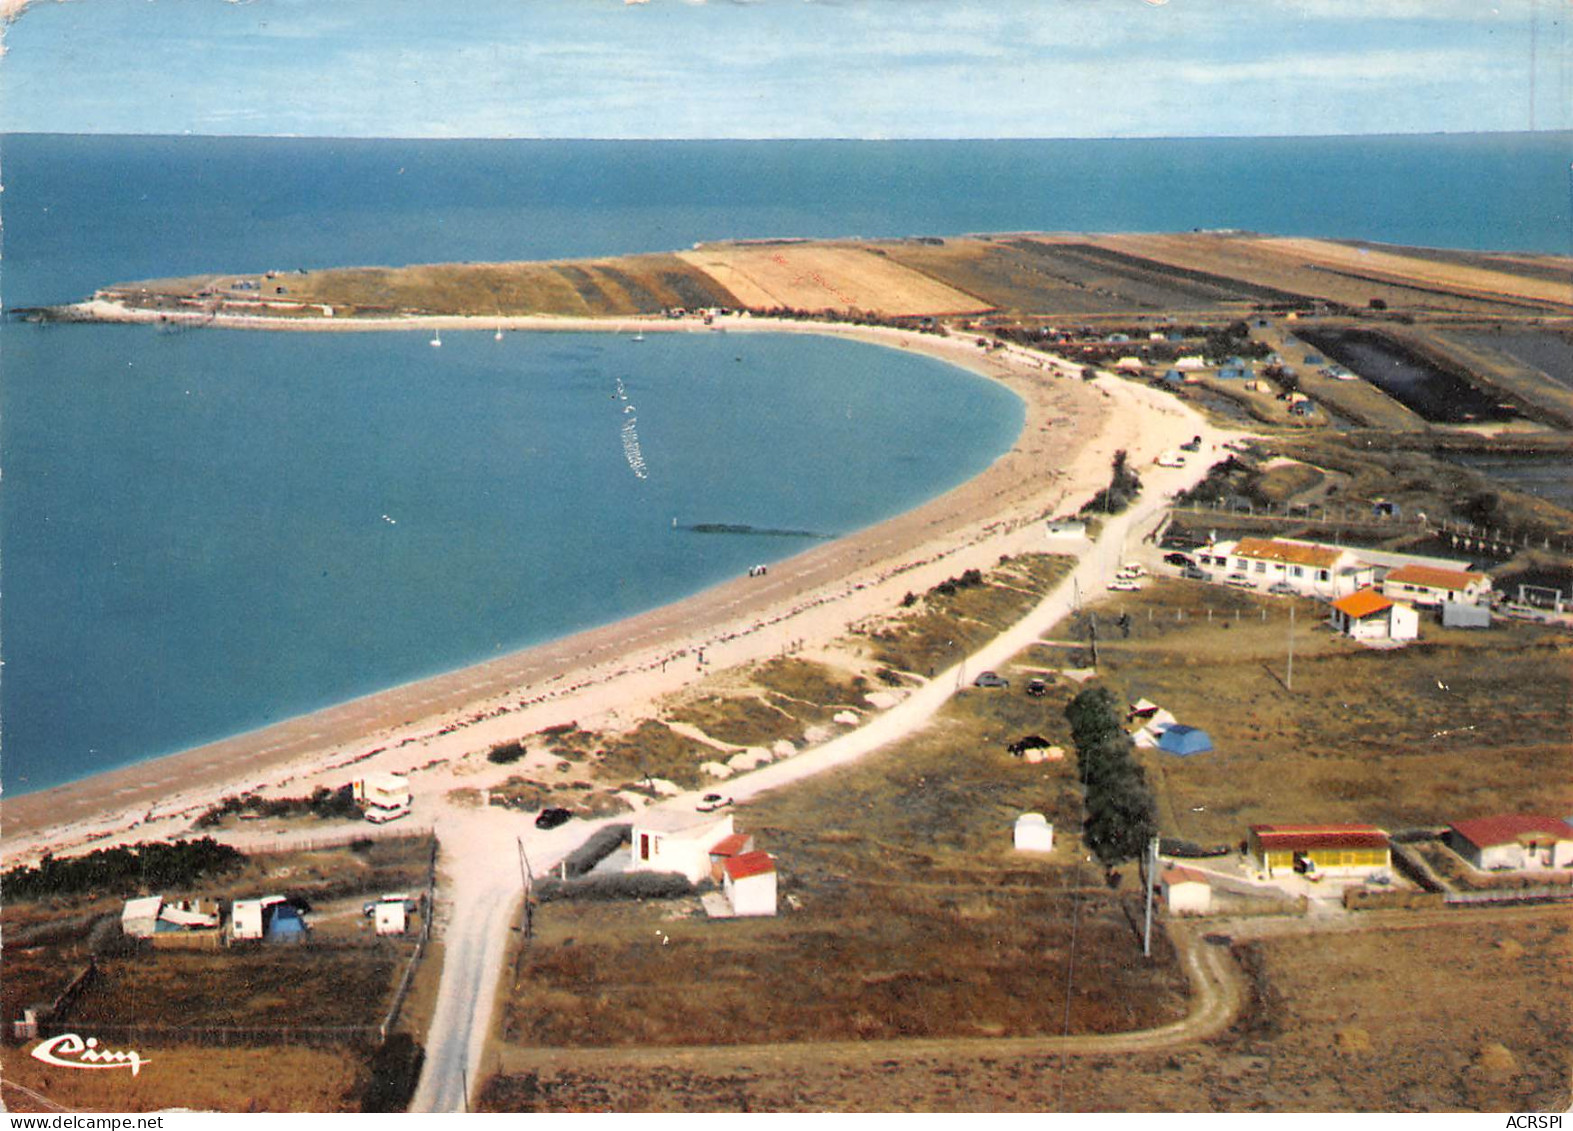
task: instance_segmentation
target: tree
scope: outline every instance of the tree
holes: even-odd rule
[[[1083,840],[1105,865],[1111,866],[1139,856],[1156,830],[1156,805],[1144,771],[1134,756],[1134,744],[1122,728],[1117,699],[1105,687],[1085,688],[1065,708],[1077,752],[1079,774],[1083,782],[1085,816],[1083,826]]]

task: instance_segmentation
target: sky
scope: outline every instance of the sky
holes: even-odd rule
[[[0,0],[9,12],[0,59],[0,130],[18,132],[415,137],[773,138],[1175,137],[1458,132],[1570,128],[1567,0],[838,0]]]

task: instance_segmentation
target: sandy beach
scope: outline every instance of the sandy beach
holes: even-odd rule
[[[657,699],[725,668],[828,642],[863,618],[889,611],[907,590],[920,590],[962,570],[992,565],[1001,554],[1048,549],[1041,518],[1075,508],[1107,481],[1111,453],[1123,447],[1138,467],[1191,435],[1197,419],[1164,394],[1107,377],[1082,382],[1078,368],[1018,349],[982,350],[971,339],[838,324],[726,318],[709,327],[697,319],[421,318],[342,321],[237,316],[203,320],[203,324],[246,329],[341,331],[511,330],[814,333],[850,338],[929,355],[1003,383],[1026,403],[1025,424],[1012,449],[974,479],[903,515],[775,564],[765,577],[740,577],[663,608],[524,651],[359,699],[206,746],[5,801],[3,853],[9,865],[73,847],[178,836],[188,831],[193,818],[223,796],[251,790],[299,795],[319,784],[336,785],[368,769],[412,772],[417,811],[459,784],[483,786],[509,769],[466,756],[562,722],[615,730],[652,711]],[[98,302],[83,311],[104,320],[157,321],[159,316]]]

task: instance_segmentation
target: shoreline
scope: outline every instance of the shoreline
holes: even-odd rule
[[[485,329],[696,332],[809,332],[914,350],[1005,384],[1025,401],[1024,425],[1011,448],[977,476],[907,512],[775,564],[766,579],[736,578],[656,609],[500,657],[360,697],[229,738],[4,800],[4,851],[9,862],[53,848],[180,835],[192,816],[227,794],[272,789],[376,759],[376,768],[419,772],[455,762],[503,737],[514,737],[563,722],[637,714],[629,708],[686,686],[710,672],[782,653],[790,640],[823,643],[873,611],[894,605],[902,587],[925,585],[973,564],[990,564],[1004,546],[1046,549],[1034,519],[1054,512],[1080,488],[1101,486],[1113,447],[1143,448],[1149,429],[1119,426],[1110,400],[1147,399],[1111,377],[1094,382],[1062,379],[1078,367],[1019,350],[980,351],[972,341],[880,327],[735,317],[717,328],[686,319],[410,318],[354,323],[235,316],[202,324],[244,329],[355,330]],[[127,322],[158,322],[159,315],[128,311]]]

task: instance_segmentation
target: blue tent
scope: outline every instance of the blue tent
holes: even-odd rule
[[[289,903],[276,903],[264,909],[265,923],[265,937],[272,940],[291,941],[298,941],[304,938],[306,931],[306,924],[298,909]]]
[[[1212,741],[1206,732],[1198,728],[1177,724],[1167,728],[1158,737],[1157,744],[1160,749],[1172,755],[1185,756],[1209,752],[1213,749]]]

